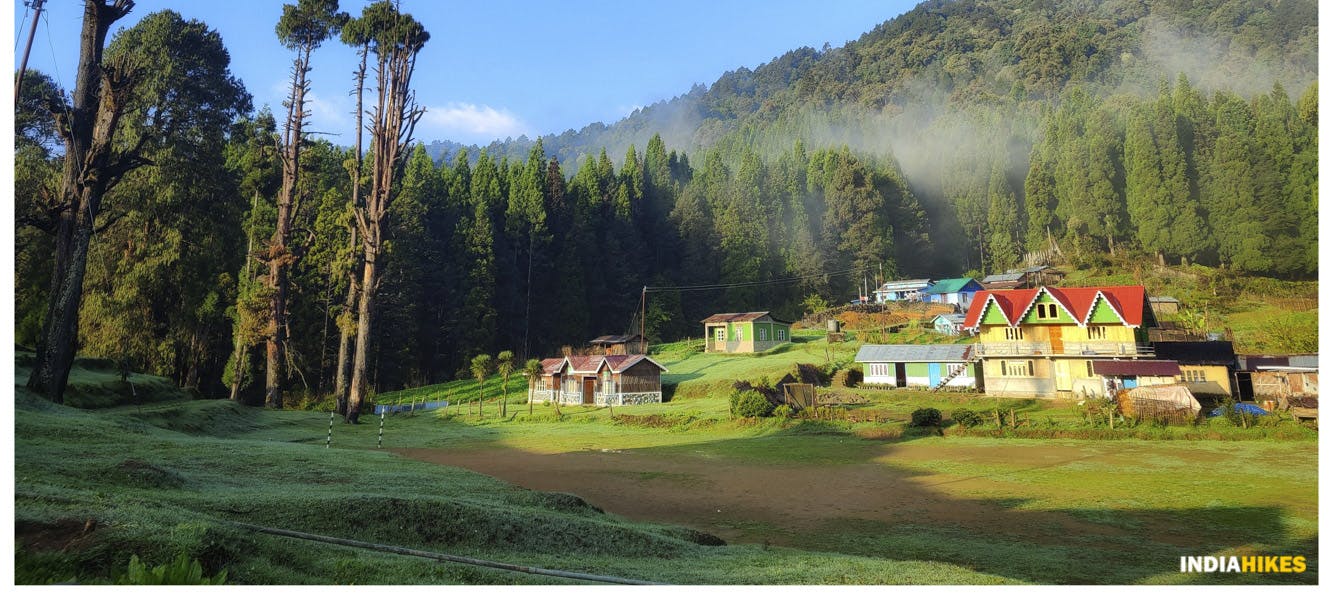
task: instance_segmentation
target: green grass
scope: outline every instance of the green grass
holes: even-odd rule
[[[798,332],[795,342],[758,355],[703,354],[687,343],[658,346],[654,356],[671,370],[663,379],[676,390],[670,403],[613,408],[526,406],[522,376],[511,378],[509,416],[498,417],[499,376],[490,377],[481,390],[471,379],[377,396],[378,403],[453,399],[451,408],[389,416],[385,421],[385,447],[471,451],[504,450],[532,456],[619,450],[670,463],[715,465],[717,475],[732,469],[870,469],[894,482],[868,502],[890,505],[900,495],[925,498],[926,515],[890,523],[834,516],[799,525],[741,513],[725,523],[745,540],[780,540],[779,545],[702,546],[685,527],[632,521],[598,512],[562,494],[529,491],[470,471],[422,463],[377,450],[378,418],[368,416],[359,427],[334,422],[331,448],[326,448],[328,413],[254,409],[219,400],[189,400],[177,391],[137,405],[104,386],[119,380],[103,364],[84,361],[69,395],[72,405],[121,405],[92,411],[56,405],[16,388],[16,581],[110,583],[137,553],[148,565],[163,564],[182,554],[201,560],[207,576],[227,568],[229,584],[561,583],[548,579],[258,535],[225,524],[238,521],[509,562],[677,583],[1309,583],[1317,580],[1317,432],[1290,422],[1241,429],[1217,418],[1197,426],[1108,428],[1089,424],[1068,403],[990,398],[967,392],[825,388],[820,392],[842,420],[730,419],[726,397],[734,380],[778,379],[796,362],[848,364],[858,344],[826,345],[818,332]],[[1312,565],[1306,574],[1278,579],[1177,574],[1179,555],[1225,553],[1304,554]],[[1013,410],[1023,427],[924,430],[907,427],[911,411],[927,405],[948,415],[957,408]],[[685,475],[657,469],[636,474],[642,484],[695,484]],[[965,522],[973,514],[989,515],[995,526]],[[475,416],[475,396],[486,394],[483,417]],[[1003,527],[1006,522],[1033,523],[1030,532]]]

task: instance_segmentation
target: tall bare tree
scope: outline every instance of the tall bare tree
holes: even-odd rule
[[[354,213],[363,252],[357,329],[347,421],[357,424],[361,405],[367,393],[367,368],[375,299],[380,277],[378,261],[383,242],[383,229],[390,205],[396,195],[395,183],[402,171],[415,126],[425,111],[416,104],[410,85],[418,54],[429,38],[429,32],[410,15],[399,11],[396,3],[381,1],[368,6],[365,14],[371,16],[376,24],[372,29],[372,50],[376,58],[376,82],[377,100],[371,118],[371,191],[362,206],[356,207]]]
[[[306,110],[311,53],[339,30],[347,18],[346,13],[338,13],[338,0],[299,0],[297,4],[286,4],[275,31],[284,46],[296,52],[292,70],[289,96],[285,102],[287,113],[280,142],[282,185],[279,193],[276,228],[267,250],[268,282],[270,290],[269,323],[266,329],[266,368],[265,403],[269,408],[282,408],[282,388],[286,380],[288,326],[287,307],[291,267],[299,258],[299,253],[290,246],[294,220],[300,208],[298,193],[301,152],[310,113]]]
[[[361,191],[363,152],[363,138],[364,92],[368,61],[375,23],[372,15],[364,14],[362,18],[350,19],[342,29],[341,38],[344,43],[357,49],[359,60],[358,68],[353,72],[355,84],[353,92],[356,98],[355,116],[356,126],[354,158],[348,166],[351,183],[351,196],[348,209],[355,211],[361,206]],[[359,278],[361,265],[356,220],[351,218],[348,224],[352,258],[348,276],[348,288],[342,312],[339,316],[339,348],[337,360],[334,392],[338,413],[346,419],[356,323],[354,315],[359,297]]]
[[[80,305],[89,247],[104,196],[126,173],[145,163],[137,152],[117,151],[113,139],[140,76],[129,60],[103,62],[105,40],[111,25],[128,14],[134,6],[133,0],[86,0],[80,39],[80,57],[71,106],[51,106],[56,119],[56,129],[65,144],[65,158],[59,198],[52,207],[50,228],[55,236],[55,257],[48,306],[34,366],[27,386],[56,402],[61,403],[77,348]],[[52,103],[64,105],[63,98]]]

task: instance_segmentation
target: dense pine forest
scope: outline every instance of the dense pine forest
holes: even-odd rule
[[[207,25],[164,10],[113,36],[103,61],[141,54],[166,63],[144,70],[119,121],[113,154],[138,157],[115,174],[91,230],[78,314],[78,353],[117,359],[127,368],[169,376],[202,394],[262,403],[277,385],[280,405],[320,402],[350,386],[347,356],[360,341],[367,389],[383,391],[465,377],[470,356],[511,350],[523,360],[645,324],[651,342],[698,336],[698,319],[716,311],[771,310],[790,319],[815,306],[847,301],[867,279],[995,273],[1058,247],[1068,263],[1087,266],[1117,255],[1168,264],[1199,263],[1244,273],[1303,279],[1317,272],[1317,15],[1314,1],[1049,2],[1042,0],[956,0],[925,3],[842,47],[795,50],[753,70],[741,69],[613,124],[477,148],[442,142],[395,147],[390,132],[363,150],[304,135],[284,107],[256,109],[229,69],[225,44]],[[69,96],[49,75],[28,72],[16,118],[16,342],[29,349],[40,345],[58,263]],[[304,0],[290,17],[308,26],[278,30],[297,63],[324,42],[361,48],[363,86],[375,85],[375,61],[407,60],[393,53],[428,40],[421,29],[402,33],[397,14],[336,15],[336,1]],[[302,76],[345,79],[347,70],[306,72]],[[280,347],[277,382],[272,377],[273,346]],[[717,283],[776,282],[723,288]]]

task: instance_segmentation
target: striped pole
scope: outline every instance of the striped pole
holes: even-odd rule
[[[381,413],[381,420],[379,428],[378,439],[377,444],[377,448],[382,448],[382,441],[384,425],[385,416],[387,412],[387,411]]]
[[[334,420],[335,410],[331,410],[330,415],[329,427],[328,432],[328,436],[326,439],[326,448],[329,448],[331,445],[331,438]]]

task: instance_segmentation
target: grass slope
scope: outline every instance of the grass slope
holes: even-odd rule
[[[679,583],[926,583],[944,577],[955,582],[1002,583],[1014,580],[929,561],[903,561],[783,548],[699,545],[709,537],[681,527],[636,523],[601,512],[570,495],[528,491],[466,470],[424,464],[373,450],[373,427],[338,426],[333,449],[324,448],[327,418],[317,413],[277,412],[238,406],[225,401],[177,401],[93,411],[54,405],[16,387],[16,581],[20,583],[110,583],[136,553],[149,565],[164,564],[180,553],[201,560],[206,575],[227,569],[230,584],[562,583],[546,578],[428,561],[250,533],[224,523],[231,520],[525,564]]]

